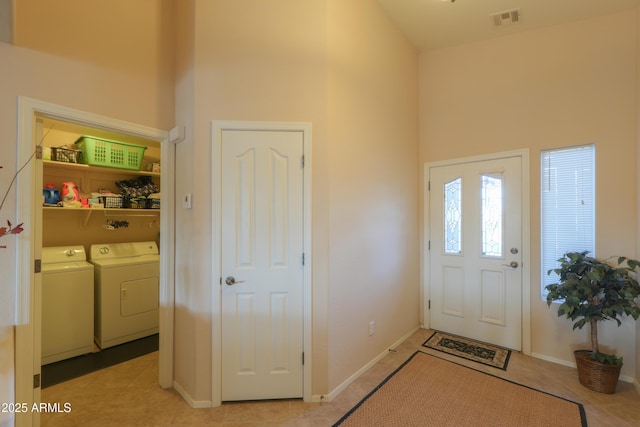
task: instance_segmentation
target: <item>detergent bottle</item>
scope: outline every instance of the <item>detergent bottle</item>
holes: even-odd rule
[[[49,183],[48,182],[43,190],[44,202],[46,204],[51,204],[53,205],[58,203],[60,199],[58,190],[56,189],[55,188],[53,184]]]
[[[72,182],[64,182],[62,192],[62,200],[67,203],[73,202],[79,200],[79,194],[77,186]]]

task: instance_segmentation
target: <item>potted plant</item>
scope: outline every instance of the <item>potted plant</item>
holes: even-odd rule
[[[565,316],[574,322],[573,329],[580,329],[588,323],[590,327],[591,350],[579,350],[574,352],[580,383],[593,390],[604,393],[614,393],[623,360],[615,355],[600,353],[599,349],[597,324],[601,321],[612,319],[620,326],[622,316],[630,316],[636,321],[640,315],[640,307],[638,299],[640,292],[640,285],[632,273],[640,265],[640,261],[619,256],[616,266],[607,261],[588,256],[588,252],[569,252],[559,259],[560,268],[549,270],[547,274],[556,273],[560,282],[548,285],[547,306],[555,301],[559,301],[558,316]]]

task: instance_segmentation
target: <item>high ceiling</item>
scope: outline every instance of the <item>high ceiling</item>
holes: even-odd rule
[[[420,0],[377,0],[403,31],[407,37],[421,52],[470,42],[498,37],[516,32],[530,30],[627,10],[634,14],[633,10],[637,5],[639,0]],[[500,13],[517,10],[517,22],[512,22],[512,15],[501,16]],[[498,27],[494,26],[494,20],[491,15],[499,14],[497,19],[502,23]]]

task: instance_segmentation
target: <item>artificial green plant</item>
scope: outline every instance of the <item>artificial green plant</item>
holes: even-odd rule
[[[591,358],[604,363],[622,365],[622,357],[600,353],[599,349],[597,325],[599,321],[614,319],[620,327],[622,315],[630,316],[636,321],[640,315],[640,307],[638,298],[640,294],[640,285],[634,273],[640,262],[626,257],[618,257],[616,266],[607,261],[588,256],[588,252],[568,252],[558,260],[560,268],[548,270],[548,274],[555,273],[559,276],[558,283],[547,285],[547,305],[549,306],[555,301],[560,303],[557,313],[559,317],[565,316],[574,322],[573,329],[580,329],[588,323],[590,327],[591,349]]]

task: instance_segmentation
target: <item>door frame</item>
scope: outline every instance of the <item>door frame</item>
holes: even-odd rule
[[[431,286],[430,279],[430,259],[428,245],[430,238],[430,201],[429,180],[431,168],[491,160],[497,160],[509,157],[521,157],[522,197],[522,288],[521,313],[522,319],[522,354],[531,355],[531,311],[530,307],[531,293],[531,283],[530,279],[531,267],[530,213],[530,182],[529,149],[510,151],[486,154],[434,162],[425,163],[423,171],[424,175],[423,190],[423,258],[422,263],[423,267],[422,282],[423,306],[423,326],[428,329],[430,325],[430,314],[429,303]]]
[[[159,328],[160,332],[158,381],[162,388],[171,387],[173,382],[174,287],[174,247],[175,221],[173,208],[174,202],[174,170],[175,146],[169,142],[169,132],[58,105],[26,97],[20,96],[18,100],[18,133],[17,137],[18,165],[26,165],[17,179],[17,218],[27,224],[35,224],[41,212],[41,190],[35,187],[37,174],[42,174],[42,162],[30,161],[34,153],[37,119],[41,117],[127,134],[160,142],[163,168],[160,180],[163,190],[163,199],[160,210],[160,308]],[[42,241],[37,239],[37,233],[22,233],[17,240],[16,324],[15,393],[16,402],[27,402],[30,408],[34,402],[39,402],[41,387],[33,388],[34,375],[40,374],[40,347],[41,331],[35,322],[41,318],[41,313],[36,313],[38,300],[34,262],[41,249]],[[22,426],[39,425],[39,417],[29,411],[16,417],[16,425]]]
[[[221,306],[221,255],[222,251],[221,242],[221,208],[222,198],[221,185],[222,181],[221,166],[222,131],[286,131],[303,133],[303,153],[304,157],[303,182],[303,249],[305,256],[305,263],[303,271],[303,350],[304,354],[303,377],[303,400],[309,403],[312,399],[312,387],[311,383],[312,375],[312,329],[311,325],[312,315],[312,261],[311,204],[312,194],[311,175],[312,155],[311,144],[312,130],[311,123],[305,122],[264,122],[242,121],[223,121],[213,120],[211,124],[212,152],[211,156],[212,176],[212,248],[212,345],[212,406],[220,406],[222,402],[221,397],[222,392],[221,361],[222,357]]]

